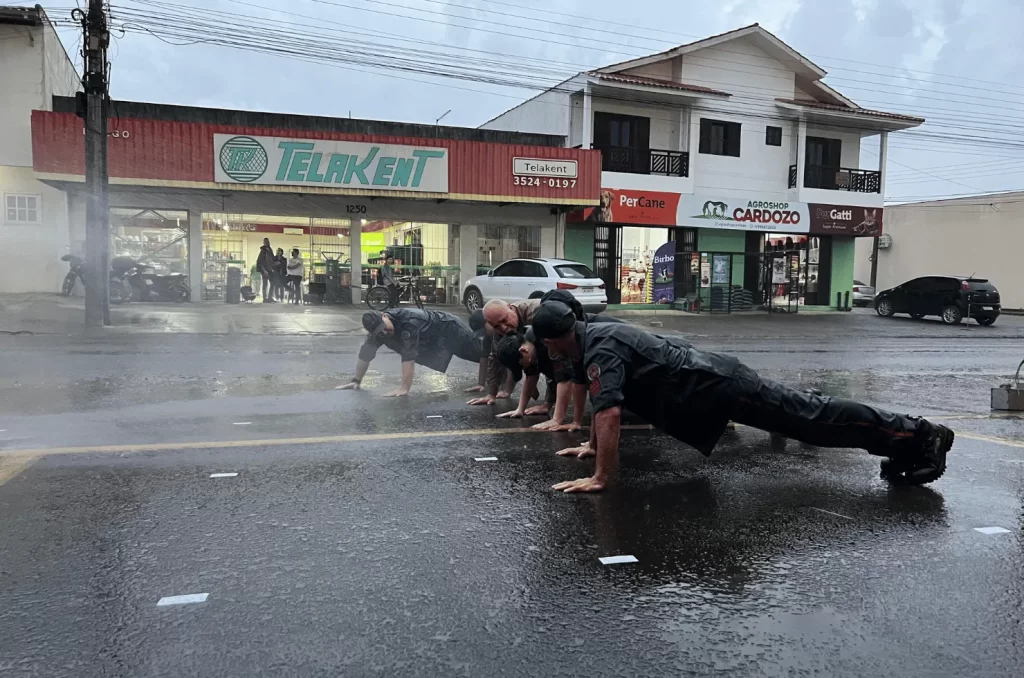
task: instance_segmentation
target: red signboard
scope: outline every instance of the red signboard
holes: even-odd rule
[[[857,236],[877,236],[882,233],[883,221],[883,209],[824,204],[809,203],[808,207],[810,215],[810,234]]]
[[[278,136],[312,140],[332,140],[447,148],[449,160],[448,194],[432,195],[454,199],[505,202],[528,202],[557,205],[592,205],[600,191],[601,161],[600,151],[445,139],[341,133],[120,117],[112,120],[109,141],[109,170],[112,183],[188,188],[225,188],[214,181],[214,134]],[[81,181],[84,174],[84,137],[82,120],[71,113],[32,111],[34,170],[45,178]],[[547,175],[548,169],[560,169],[559,163],[575,162],[576,176],[569,180]],[[531,159],[541,170],[525,169],[545,176],[523,177],[523,159]],[[550,168],[541,161],[552,161]]]
[[[593,223],[622,223],[656,225],[675,225],[680,194],[663,192],[606,188],[601,191],[599,207],[576,212],[569,215],[569,221],[583,221]]]

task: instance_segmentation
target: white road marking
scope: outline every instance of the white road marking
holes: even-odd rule
[[[438,418],[442,418],[442,415],[427,415],[426,418],[431,419]]]
[[[233,425],[238,426],[242,426],[251,425],[252,422],[234,422]]]
[[[198,603],[205,602],[208,597],[209,593],[200,593],[198,594],[189,594],[165,597],[162,598],[158,601],[157,606],[165,606]]]
[[[214,473],[209,476],[211,478],[221,478],[234,477],[238,476],[238,472],[228,472],[224,473]]]
[[[618,564],[637,563],[638,559],[631,555],[619,555],[621,556],[600,557],[599,560],[603,565],[611,565]]]
[[[991,535],[1009,533],[1010,530],[997,526],[993,526],[989,527],[974,528],[974,530],[980,533],[987,535]]]
[[[813,510],[821,512],[827,514],[850,520],[854,518],[841,514],[840,514],[826,510],[815,507],[808,507]]]
[[[492,456],[490,457],[482,457],[474,458],[475,461],[479,462],[483,462],[498,461],[497,457]]]

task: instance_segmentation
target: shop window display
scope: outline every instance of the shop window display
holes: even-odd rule
[[[657,228],[623,227],[621,231],[621,267],[619,275],[620,303],[627,304],[654,304],[654,261],[656,250],[669,241],[669,229]]]

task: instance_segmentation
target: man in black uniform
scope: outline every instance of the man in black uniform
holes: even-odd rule
[[[361,348],[357,359],[355,375],[349,383],[336,388],[340,390],[359,390],[361,381],[380,346],[386,346],[402,357],[402,383],[400,388],[385,395],[404,396],[409,393],[417,363],[440,372],[446,371],[453,355],[472,362],[479,362],[482,357],[482,344],[479,337],[458,317],[450,313],[415,309],[390,309],[383,313],[373,311],[362,314],[362,323],[369,335]]]
[[[527,378],[521,393],[520,404],[517,409],[496,416],[499,418],[516,418],[538,414],[546,414],[554,408],[551,419],[530,427],[538,430],[559,431],[572,431],[581,429],[586,400],[586,380],[581,365],[569,359],[552,360],[545,344],[535,338],[532,328],[527,327],[524,334],[510,334],[499,342],[496,352],[498,359],[510,373],[514,382],[518,382],[525,372]],[[574,315],[579,319],[592,323],[625,323],[620,319],[606,315],[590,315],[573,308]],[[547,379],[545,405],[526,408],[531,397],[538,397],[537,384],[542,373]],[[564,424],[571,394],[574,405],[574,415],[572,424]]]
[[[521,394],[519,408],[500,414],[496,418],[518,418],[535,414],[546,414],[554,407],[553,418],[531,427],[538,430],[561,431],[581,430],[586,398],[586,383],[573,384],[572,362],[568,360],[555,362],[551,359],[545,345],[535,340],[531,329],[527,328],[525,334],[510,334],[499,341],[496,352],[498,359],[517,383],[526,374]],[[537,392],[537,385],[540,375],[544,375],[548,382],[544,407],[527,408],[528,402]],[[563,424],[568,408],[570,390],[575,404],[573,422],[569,424]]]
[[[937,480],[945,471],[947,454],[953,443],[953,431],[920,418],[891,413],[852,401],[803,392],[764,378],[731,356],[697,350],[686,341],[654,335],[629,324],[579,324],[569,308],[552,301],[535,314],[533,329],[538,339],[544,340],[552,356],[566,356],[582,363],[594,412],[589,443],[560,452],[581,457],[597,454],[594,476],[556,484],[553,489],[569,492],[601,491],[617,474],[621,410],[626,410],[709,456],[730,420],[817,446],[865,449],[872,454],[889,458],[882,462],[882,476],[895,483],[919,485]]]

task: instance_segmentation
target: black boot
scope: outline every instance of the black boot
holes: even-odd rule
[[[893,456],[881,462],[881,477],[895,484],[920,485],[932,482],[940,478],[945,472],[947,455],[953,444],[955,436],[954,432],[946,426],[934,424],[922,419],[910,448],[898,456]]]

